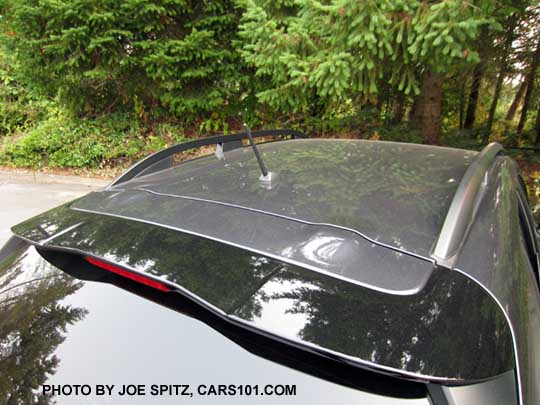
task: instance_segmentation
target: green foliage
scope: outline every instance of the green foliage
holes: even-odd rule
[[[32,121],[40,118],[40,110],[44,103],[39,101],[34,95],[30,94],[29,90],[22,81],[22,79],[17,73],[19,68],[12,54],[0,44],[0,137],[11,134],[23,129]]]
[[[458,130],[452,130],[444,135],[444,141],[445,145],[456,148],[474,150],[479,150],[483,147],[482,140],[482,131]]]
[[[119,3],[108,0],[0,0],[0,164],[37,167],[75,167],[96,168],[125,165],[169,144],[184,140],[184,130],[191,134],[229,133],[239,129],[244,120],[252,127],[294,127],[315,136],[340,136],[414,142],[426,140],[406,126],[412,122],[419,128],[431,128],[438,133],[440,120],[443,137],[429,139],[465,148],[477,148],[487,141],[486,122],[498,76],[504,79],[489,138],[510,145],[531,145],[537,136],[531,113],[521,136],[514,129],[516,122],[502,121],[520,86],[515,81],[527,75],[540,27],[539,2],[500,0],[445,1],[389,0],[206,0],[127,0]],[[473,72],[482,65],[481,85],[477,101],[475,128],[466,132],[458,129],[469,104]],[[441,98],[441,116],[418,113],[419,100],[432,100]],[[425,87],[420,81],[429,76],[442,78],[443,88]],[[538,111],[538,86],[531,96],[530,110]],[[421,126],[430,119],[438,125]]]
[[[260,100],[282,111],[307,112],[316,101],[323,104],[325,110],[331,110],[344,101],[351,99],[361,103],[376,99],[385,70],[391,75],[385,80],[406,94],[419,93],[418,77],[423,68],[440,73],[446,72],[457,65],[478,62],[478,54],[475,48],[475,40],[482,26],[497,28],[498,24],[489,16],[495,3],[483,0],[464,3],[458,0],[435,2],[419,2],[415,0],[383,1],[336,0],[325,2],[310,0],[298,0],[294,2],[295,12],[290,14],[291,2],[270,3],[264,0],[245,0],[246,11],[240,33],[243,43],[242,56],[257,69],[257,75],[267,80],[272,85],[257,94]]]
[[[391,141],[396,142],[419,143],[424,143],[424,139],[420,133],[416,131],[412,130],[406,125],[382,125],[373,127],[370,133],[369,138],[375,140]]]
[[[0,155],[0,163],[16,166],[37,168],[42,167],[78,167],[101,168],[115,164],[130,163],[167,146],[171,143],[185,141],[184,137],[180,135],[181,131],[175,131],[171,124],[156,126],[155,132],[151,129],[143,127],[131,114],[114,114],[110,116],[93,119],[75,119],[61,110],[51,112],[46,120],[42,121],[28,131],[25,135],[6,145]]]
[[[199,131],[202,133],[217,133],[217,132],[225,134],[229,133],[229,126],[227,120],[226,114],[222,113],[223,114],[213,113],[209,118],[202,121],[199,126]]]
[[[110,0],[89,1],[85,0],[4,0],[0,4],[1,28],[12,34],[3,39],[16,51],[16,57],[25,74],[42,94],[59,97],[63,103],[79,114],[87,116],[121,110],[138,112],[140,117],[165,113],[180,117],[193,116],[225,108],[233,104],[246,82],[241,74],[242,63],[232,44],[235,39],[239,12],[229,0],[200,1],[180,0],[128,0],[120,3]]]

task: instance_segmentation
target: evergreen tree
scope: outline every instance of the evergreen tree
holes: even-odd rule
[[[121,2],[109,0],[45,0],[37,2],[32,0],[4,0],[1,5],[3,31],[11,32],[12,36],[6,39],[16,50],[16,56],[27,75],[44,95],[57,96],[77,112],[91,115],[123,108],[133,108],[141,115],[162,106],[167,112],[181,117],[221,110],[235,101],[244,83],[241,61],[233,47],[239,15],[232,1],[226,0],[203,1],[187,0],[128,0]]]
[[[440,87],[430,85],[439,83],[443,75],[458,66],[478,63],[479,59],[475,43],[481,28],[500,28],[495,19],[491,17],[496,3],[489,1],[464,2],[456,0],[433,2],[421,2],[410,0],[388,1],[368,1],[336,0],[325,2],[310,0],[282,0],[274,2],[263,0],[246,0],[246,9],[240,34],[244,42],[243,55],[247,62],[255,67],[259,76],[269,81],[269,88],[257,94],[260,100],[281,111],[307,111],[316,98],[328,111],[347,100],[362,104],[376,99],[384,69],[390,67],[389,83],[406,94],[419,94],[421,87],[439,93],[422,97],[417,104],[418,111],[431,111],[422,114],[422,130],[426,139],[437,142],[439,132],[440,104],[424,108],[422,101],[440,103]]]

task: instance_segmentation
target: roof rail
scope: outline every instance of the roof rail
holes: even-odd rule
[[[242,147],[241,140],[249,138],[246,132],[241,132],[229,135],[220,135],[202,138],[191,141],[179,143],[155,153],[136,163],[111,183],[108,187],[112,187],[137,177],[168,168],[172,166],[172,158],[174,154],[185,151],[198,148],[209,145],[233,143],[229,150],[232,149]],[[269,136],[291,136],[295,139],[308,137],[302,132],[290,129],[281,129],[279,130],[269,130],[251,131],[253,138]]]
[[[453,268],[460,248],[472,223],[484,190],[486,185],[486,176],[497,156],[504,149],[499,143],[489,143],[477,156],[467,169],[455,193],[447,214],[432,255],[437,264],[449,268]]]

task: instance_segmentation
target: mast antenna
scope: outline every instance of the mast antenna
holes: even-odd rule
[[[252,148],[258,162],[262,175],[260,179],[263,180],[269,180],[269,173],[261,157],[257,147],[253,139],[250,129],[246,123],[243,123],[243,126],[246,132],[250,142],[250,144]]]

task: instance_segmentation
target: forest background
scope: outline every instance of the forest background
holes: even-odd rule
[[[490,141],[498,141],[520,162],[534,205],[540,194],[540,5],[538,1],[482,0],[463,1],[373,0],[192,0],[0,0],[0,165],[5,168],[21,168],[112,176],[150,153],[186,139],[239,131],[244,120],[253,128],[295,128],[315,137],[340,137],[425,143],[479,150]]]

